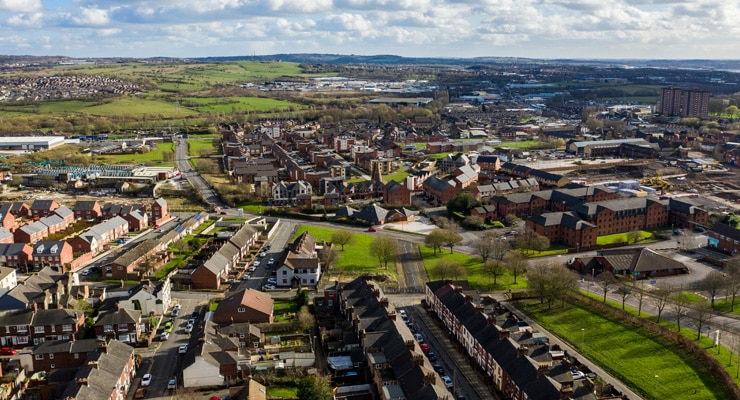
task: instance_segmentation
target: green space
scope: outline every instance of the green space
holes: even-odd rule
[[[272,385],[268,387],[267,386],[266,390],[268,398],[277,398],[290,399],[297,398],[298,388],[296,387],[286,387],[274,386]]]
[[[517,282],[515,285],[513,277],[508,270],[502,275],[497,277],[496,281],[496,285],[493,285],[493,278],[481,270],[483,264],[480,258],[456,252],[450,253],[449,250],[444,248],[435,255],[433,249],[423,244],[419,244],[423,264],[429,280],[434,280],[443,279],[442,276],[435,276],[433,269],[437,262],[441,260],[452,260],[460,262],[464,267],[466,272],[466,276],[452,277],[444,277],[445,278],[460,279],[467,279],[473,288],[484,291],[497,290],[521,289],[527,287],[527,281],[525,277],[521,276],[517,276]]]
[[[213,139],[208,138],[204,139],[199,138],[197,139],[190,139],[187,141],[188,151],[188,155],[191,156],[211,155],[217,153],[217,151],[213,144]]]
[[[392,180],[401,183],[403,183],[406,178],[409,174],[409,173],[408,169],[404,168],[402,168],[397,171],[393,173],[383,177],[384,181],[388,182]]]
[[[151,115],[172,116],[183,117],[195,115],[195,112],[182,107],[178,108],[175,103],[159,100],[152,100],[129,96],[117,98],[112,101],[78,110],[87,114],[106,116],[121,116],[126,114],[136,116]]]
[[[497,147],[513,148],[518,149],[525,149],[542,148],[542,142],[533,140],[529,140],[527,141],[523,141],[503,142],[499,145]]]
[[[599,236],[596,242],[597,245],[603,245],[615,243],[628,243],[632,244],[636,243],[645,244],[660,241],[659,239],[653,237],[653,233],[648,231],[640,230],[641,231],[619,233],[615,234]],[[637,240],[637,236],[639,233],[639,240]]]
[[[174,158],[174,143],[161,143],[154,149],[145,153],[106,155],[94,156],[94,163],[107,164],[136,164],[140,163],[149,164],[157,166],[175,166],[174,162],[163,162],[165,152],[172,153]]]
[[[596,313],[582,305],[569,303],[547,310],[547,305],[534,300],[520,302],[516,305],[539,322],[543,327],[570,342],[586,356],[644,397],[669,399],[674,398],[693,398],[700,399],[729,398],[719,381],[715,379],[709,370],[683,348],[667,341],[658,335]],[[659,383],[656,394],[655,374],[659,374]]]
[[[379,268],[377,259],[368,255],[368,250],[375,235],[360,233],[355,233],[353,237],[352,243],[345,245],[342,252],[341,247],[336,247],[340,255],[334,270],[339,270],[353,275],[382,273],[391,276],[395,279],[397,275],[396,269],[391,267],[385,270]],[[307,230],[319,241],[330,241],[336,229],[327,228],[307,225],[300,225],[297,229],[294,239]]]
[[[291,300],[275,300],[274,303],[273,316],[274,314],[274,322],[288,322],[296,319],[295,317],[289,318],[284,314],[289,313],[293,313],[294,315],[298,313],[300,308],[296,302]]]
[[[547,256],[568,254],[568,250],[570,246],[559,243],[552,243],[550,247],[546,250],[540,251],[534,250],[520,251],[520,253],[526,257],[530,258],[543,257]]]
[[[202,113],[230,113],[248,111],[295,111],[303,106],[297,103],[277,99],[257,97],[244,97],[208,98],[189,97],[182,99],[182,105]]]

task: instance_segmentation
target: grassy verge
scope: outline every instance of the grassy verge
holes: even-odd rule
[[[615,234],[599,236],[596,242],[597,245],[604,245],[614,243],[629,243],[634,240],[629,232]],[[641,238],[636,243],[644,244],[651,243],[659,241],[658,239],[653,239],[653,233],[643,230],[637,231]]]
[[[572,343],[578,348],[583,347],[584,355],[596,363],[644,397],[652,397],[668,399],[689,398],[704,399],[729,398],[724,388],[699,361],[694,358],[683,348],[667,341],[658,335],[633,326],[626,326],[617,321],[595,313],[581,304],[567,304],[563,307],[557,306],[547,311],[547,306],[535,301],[518,302],[519,307],[533,317],[546,329]],[[659,375],[659,385],[655,393],[655,374]]]

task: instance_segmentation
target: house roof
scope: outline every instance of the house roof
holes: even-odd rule
[[[385,209],[373,203],[373,204],[365,208],[361,211],[352,215],[353,218],[356,219],[367,221],[373,224],[384,222],[389,211]]]
[[[70,246],[69,243],[62,241],[40,241],[35,244],[33,251],[33,256],[39,255],[43,255],[60,254],[65,247],[71,248],[71,244]]]
[[[531,217],[532,222],[538,225],[545,226],[554,226],[561,225],[572,229],[579,230],[588,227],[596,228],[596,226],[586,221],[582,220],[571,212],[552,212],[548,213],[545,213]]]
[[[75,325],[82,316],[81,312],[75,310],[65,309],[50,309],[46,310],[39,310],[35,312],[33,317],[32,326],[62,325],[66,324]]]
[[[68,384],[61,398],[73,398],[77,400],[96,400],[111,397],[133,354],[133,348],[116,340],[112,340],[107,343],[105,353],[98,349],[88,354],[88,362],[78,369],[73,381]]]
[[[56,200],[45,200],[37,199],[39,200],[34,200],[31,206],[31,210],[50,210],[56,204]]]
[[[614,270],[621,271],[628,271],[636,273],[665,270],[681,270],[688,271],[688,268],[682,263],[659,253],[652,249],[648,248],[631,248],[629,249],[610,249],[602,250],[597,253],[597,258],[601,261],[608,263]]]
[[[140,310],[132,310],[124,308],[119,308],[121,309],[111,311],[103,314],[99,316],[95,323],[95,326],[100,326],[118,324],[133,324],[139,322],[142,314]]]
[[[53,213],[60,217],[64,219],[64,218],[69,217],[74,215],[74,212],[64,205],[63,205],[53,211]]]
[[[33,354],[40,354],[61,353],[65,352],[70,353],[87,353],[96,350],[98,347],[98,339],[81,339],[72,341],[66,340],[58,340],[46,341],[34,347],[32,351]]]
[[[740,230],[729,225],[722,223],[717,223],[709,230],[718,235],[722,235],[731,239],[736,240],[740,240]]]
[[[233,293],[220,302],[214,314],[213,321],[218,321],[224,318],[219,318],[220,315],[229,315],[237,310],[241,306],[248,307],[266,315],[273,315],[274,301],[269,294],[252,289],[246,289],[241,291]]]
[[[75,211],[82,211],[93,210],[98,203],[97,201],[77,201],[73,207],[74,212]]]

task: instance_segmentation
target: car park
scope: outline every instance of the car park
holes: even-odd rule
[[[145,387],[150,385],[152,380],[152,375],[147,373],[142,377],[141,384],[142,387]]]
[[[3,355],[14,355],[18,352],[16,350],[10,347],[6,346],[1,348],[0,349],[0,354]]]
[[[188,346],[186,345],[180,345],[178,349],[178,354],[186,354],[187,352]]]
[[[451,378],[450,377],[445,375],[446,376],[442,376],[441,378],[445,386],[448,390],[453,388],[454,386],[454,384]]]

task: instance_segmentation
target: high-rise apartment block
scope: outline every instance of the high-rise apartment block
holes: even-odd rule
[[[658,112],[663,115],[685,117],[703,117],[708,116],[709,92],[696,89],[689,90],[671,87],[661,88],[660,98],[658,106]]]

